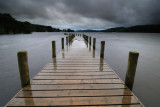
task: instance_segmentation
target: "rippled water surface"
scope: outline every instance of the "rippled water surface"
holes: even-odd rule
[[[137,51],[140,53],[135,80],[134,87],[133,91],[138,98],[144,103],[146,107],[159,107],[160,103],[159,101],[160,97],[160,89],[159,91],[160,85],[160,68],[159,70],[160,62],[160,34],[152,33],[83,33],[96,38],[96,50],[98,54],[100,50],[100,41],[106,41],[105,50],[105,61],[113,68],[123,81],[125,80],[125,76],[129,51]],[[31,78],[39,72],[44,66],[46,64],[51,60],[51,41],[54,40],[56,41],[57,54],[61,49],[61,38],[66,36],[62,33],[34,33],[32,34],[28,34],[6,35],[1,35],[0,38],[0,91],[0,106],[4,106],[21,88],[20,84],[20,80],[17,61],[17,51],[24,50],[28,51],[29,64],[30,72],[30,76]]]

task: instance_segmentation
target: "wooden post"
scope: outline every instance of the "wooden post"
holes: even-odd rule
[[[129,53],[128,62],[127,71],[125,81],[126,86],[131,90],[132,90],[134,82],[135,75],[136,71],[136,68],[137,66],[139,53],[135,51],[130,51]]]
[[[86,36],[86,40],[88,44],[88,36]]]
[[[68,37],[66,37],[66,45],[68,45]]]
[[[89,53],[91,50],[91,45],[89,45]]]
[[[100,57],[103,58],[104,58],[104,53],[105,45],[105,41],[101,41],[101,48]]]
[[[70,38],[69,42],[71,42],[71,35]]]
[[[64,38],[61,38],[62,45],[62,49],[64,49]]]
[[[93,50],[95,50],[96,46],[96,38],[93,38]]]
[[[54,41],[52,41],[52,58],[56,57],[56,42]]]
[[[30,81],[29,72],[28,60],[27,51],[20,51],[17,53],[18,61],[19,69],[21,81],[21,86],[22,88],[28,85],[30,85]]]
[[[89,41],[89,45],[91,45],[91,35],[89,38],[90,40]]]

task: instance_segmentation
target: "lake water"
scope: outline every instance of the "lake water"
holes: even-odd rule
[[[90,33],[81,33],[96,38],[96,50],[98,54],[100,51],[100,41],[106,41],[105,50],[105,55],[104,59],[115,71],[120,77],[124,82],[125,77],[129,51],[137,51],[140,53],[139,58],[135,79],[133,91],[137,97],[141,100],[146,107],[159,107],[160,103],[159,101],[160,97],[160,89],[159,91],[160,85],[160,68],[159,70],[160,62],[160,33],[97,33]],[[0,38],[0,91],[0,106],[4,106],[21,88],[18,68],[17,57],[17,52],[21,50],[27,50],[28,52],[30,75],[31,78],[37,74],[44,66],[46,64],[51,60],[51,41],[54,40],[56,41],[57,54],[61,49],[61,37],[65,37],[64,33],[34,33],[32,34],[28,34],[6,35],[1,35]]]

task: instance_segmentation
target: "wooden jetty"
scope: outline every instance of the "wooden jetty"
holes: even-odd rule
[[[96,54],[95,50],[91,48],[91,45],[88,45],[88,42],[78,35],[74,39],[68,38],[66,39],[71,40],[64,48],[62,45],[62,51],[57,55],[53,59],[31,80],[29,85],[24,86],[5,106],[56,106],[54,107],[61,106],[73,106],[80,107],[85,106],[85,107],[89,106],[100,107],[144,107],[144,106],[133,93],[124,83],[105,61],[100,56]],[[64,38],[62,41],[64,42]],[[64,43],[61,44],[64,45]]]

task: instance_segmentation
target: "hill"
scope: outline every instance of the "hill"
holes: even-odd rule
[[[0,12],[0,34],[13,34],[24,33],[29,34],[27,33],[38,32],[74,32],[73,30],[69,29],[60,30],[59,28],[52,28],[51,26],[47,26],[32,24],[26,21],[27,22],[21,22],[14,19],[10,14],[5,14],[7,13],[1,14]]]
[[[140,25],[128,27],[120,27],[112,28],[104,30],[101,31],[103,32],[140,32],[144,33],[142,32],[147,33],[160,33],[160,25],[156,24],[158,25]]]
[[[76,32],[132,32],[147,33],[160,33],[160,25],[158,24],[156,25],[140,25],[128,27],[117,27],[104,30],[79,30]]]

